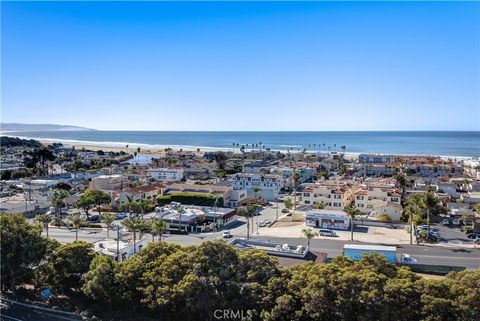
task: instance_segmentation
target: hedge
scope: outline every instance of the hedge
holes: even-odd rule
[[[172,202],[177,202],[186,205],[209,206],[215,206],[215,196],[211,194],[195,193],[188,193],[180,192],[182,193],[177,193],[170,195],[161,196],[157,198],[157,204],[161,206],[167,205]],[[222,207],[224,203],[223,197],[219,197],[217,202],[217,206]]]

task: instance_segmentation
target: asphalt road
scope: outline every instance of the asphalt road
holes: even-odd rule
[[[472,243],[462,232],[455,228],[444,227],[439,225],[434,227],[439,232],[440,242],[438,245],[411,245],[407,244],[397,245],[397,254],[406,253],[417,259],[419,264],[432,264],[452,266],[462,266],[471,269],[480,267],[480,246],[477,248],[464,248],[459,245],[464,244],[470,244]],[[274,206],[265,208],[260,216],[254,217],[253,233],[250,233],[251,237],[278,243],[286,243],[294,245],[306,245],[306,240],[303,238],[289,238],[267,237],[256,236],[256,222],[266,219],[273,221],[276,219],[277,211]],[[213,240],[222,238],[222,231],[217,232],[203,233],[198,233],[186,235],[180,235],[168,234],[164,235],[165,241],[185,245],[192,245],[199,244],[205,241]],[[343,247],[349,241],[343,241],[334,239],[312,239],[310,247],[312,250],[327,253],[329,257],[334,257],[342,253]],[[75,231],[64,228],[59,229],[51,227],[48,234],[62,243],[71,242],[75,240]],[[106,237],[106,231],[90,230],[83,229],[79,231],[79,240],[93,242],[101,240]],[[247,225],[244,218],[240,218],[238,222],[230,228],[232,235],[236,238],[245,238]],[[127,232],[123,232],[124,239],[128,239],[130,236]],[[152,238],[148,235],[144,235],[144,239],[148,241]],[[279,216],[283,215],[280,207],[278,211]],[[114,236],[116,232],[110,231],[110,236]]]

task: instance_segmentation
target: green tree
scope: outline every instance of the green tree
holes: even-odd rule
[[[303,236],[307,239],[307,245],[308,249],[310,246],[310,242],[312,238],[317,237],[320,235],[316,232],[312,231],[312,229],[303,229],[302,232]]]
[[[84,294],[93,301],[105,303],[109,303],[113,301],[117,298],[117,290],[115,282],[115,273],[116,263],[108,256],[101,256],[99,255],[94,257],[89,266],[89,271],[84,274],[82,278],[83,285],[81,289]]]
[[[323,201],[319,203],[315,203],[314,206],[315,209],[324,209],[326,206],[324,202]]]
[[[100,214],[101,221],[106,224],[107,230],[107,238],[109,238],[109,231],[113,222],[114,222],[116,217],[114,214],[110,213],[105,213],[101,215]]]
[[[90,263],[96,254],[89,243],[76,241],[62,245],[55,250],[50,260],[49,264],[51,268],[49,274],[50,283],[57,289],[63,291],[70,291],[80,288],[82,276],[89,270]]]
[[[286,208],[290,210],[293,206],[293,202],[292,202],[291,198],[287,198],[284,200],[284,204]]]
[[[137,245],[136,246],[137,233],[141,231],[144,227],[144,222],[140,218],[136,218],[129,216],[131,217],[128,217],[122,221],[122,224],[128,231],[133,233],[133,235],[134,253],[136,253]]]
[[[351,235],[351,239],[353,242],[354,219],[359,212],[358,211],[354,205],[347,207],[344,210],[345,213],[349,216],[350,220]]]
[[[54,247],[57,243],[49,240],[41,236],[41,227],[37,225],[29,224],[25,218],[20,214],[0,214],[0,219],[1,269],[1,288],[4,289],[10,288],[13,293],[16,286],[23,282],[27,282],[32,279],[34,270],[48,254],[50,249]]]

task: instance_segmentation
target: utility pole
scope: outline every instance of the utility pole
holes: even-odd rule
[[[216,194],[215,198],[214,209],[214,231],[217,232],[217,220],[216,216],[217,206],[218,198]]]
[[[117,262],[120,262],[120,258],[119,253],[120,255],[119,247],[120,235],[121,227],[118,225],[116,225],[117,235],[117,245],[116,252],[117,258]],[[135,244],[134,245],[135,247]]]
[[[278,197],[279,191],[278,186],[277,184],[276,195],[276,220],[278,220],[278,214],[279,206]]]

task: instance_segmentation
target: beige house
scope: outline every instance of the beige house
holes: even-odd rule
[[[313,185],[306,188],[302,191],[302,204],[307,205],[313,205],[322,203],[325,205],[325,209],[330,210],[342,210],[346,207],[350,206],[352,202],[352,185],[347,183],[331,182],[324,182]]]

